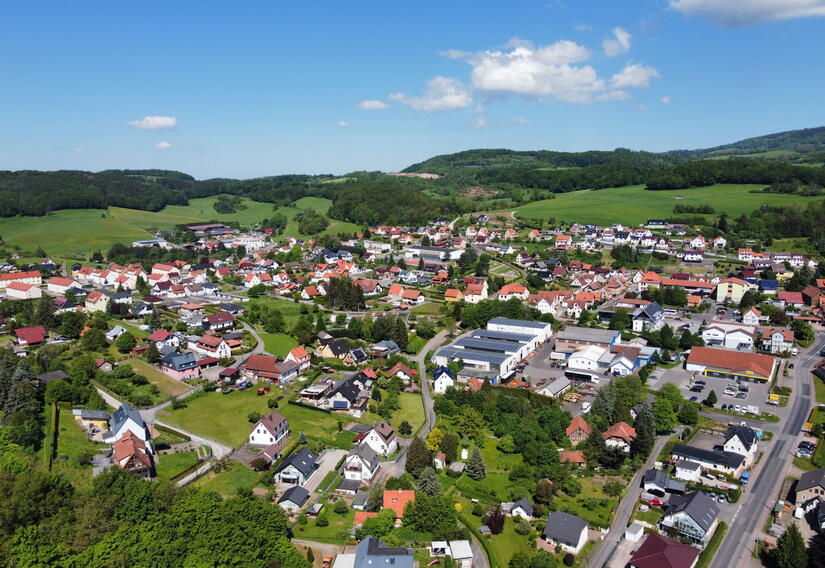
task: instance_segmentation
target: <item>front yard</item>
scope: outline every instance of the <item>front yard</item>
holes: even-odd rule
[[[70,405],[61,403],[59,407],[58,427],[55,459],[52,468],[52,472],[64,474],[73,484],[81,487],[90,484],[92,479],[91,472],[91,465],[79,463],[88,456],[105,451],[109,446],[88,440],[85,433],[74,419]],[[50,406],[46,405],[45,415],[47,425],[50,415]]]
[[[162,454],[155,457],[155,468],[157,478],[161,481],[167,481],[192,466],[199,460],[195,450],[187,452]]]
[[[285,357],[289,351],[298,345],[297,340],[292,336],[282,333],[276,334],[260,333],[261,338],[263,339],[266,352],[281,358]]]

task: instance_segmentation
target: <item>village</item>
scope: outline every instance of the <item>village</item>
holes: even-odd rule
[[[225,496],[247,490],[284,510],[300,543],[324,552],[323,563],[342,568],[378,561],[413,567],[448,558],[454,566],[554,566],[664,566],[705,566],[721,547],[729,559],[752,555],[723,540],[738,515],[765,529],[759,546],[771,547],[790,522],[807,534],[825,527],[825,459],[819,458],[824,414],[814,406],[824,388],[811,388],[809,373],[822,371],[825,278],[816,278],[819,263],[804,254],[729,247],[724,237],[653,219],[638,227],[578,225],[538,230],[506,218],[477,215],[415,227],[379,226],[339,239],[295,239],[262,227],[244,231],[221,223],[192,225],[123,247],[131,262],[16,262],[13,254],[1,267],[3,342],[21,358],[49,352],[49,363],[35,379],[50,406],[51,462],[86,479],[115,466],[147,480],[208,488]],[[75,439],[74,456],[63,452],[63,439]]]

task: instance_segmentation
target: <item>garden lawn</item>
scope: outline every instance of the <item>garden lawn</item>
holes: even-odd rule
[[[821,404],[825,404],[825,381],[824,381],[818,377],[814,376],[813,380],[815,389],[815,393],[816,401]]]
[[[315,519],[309,519],[306,525],[297,525],[294,529],[294,533],[296,538],[331,544],[344,544],[347,540],[349,531],[352,526],[355,510],[348,506],[347,512],[342,515],[335,513],[333,509],[333,505],[324,503],[324,509],[326,512],[329,525],[325,527],[317,527]]]
[[[70,405],[62,403],[59,405],[59,414],[56,458],[53,463],[52,471],[66,476],[73,484],[83,486],[91,483],[91,465],[78,465],[78,457],[85,453],[94,454],[103,452],[108,449],[108,445],[90,441],[85,433],[75,421],[71,411]],[[45,417],[48,422],[50,414],[50,405],[46,405]]]
[[[629,224],[641,223],[650,218],[663,218],[674,217],[673,209],[676,204],[691,205],[709,205],[715,209],[715,215],[725,212],[732,217],[750,213],[764,204],[777,206],[808,203],[823,198],[764,193],[749,193],[755,189],[763,189],[763,185],[717,184],[712,186],[680,190],[648,191],[639,186],[578,191],[556,194],[556,198],[529,203],[516,209],[516,216],[522,218],[553,218],[557,221],[591,223],[606,225],[620,221]]]
[[[308,440],[316,440],[343,449],[350,449],[352,441],[356,435],[351,432],[337,430],[340,421],[342,427],[353,421],[359,421],[347,415],[338,415],[300,406],[288,404],[284,401],[279,407],[279,411],[289,422],[291,434],[296,440],[302,430]]]
[[[399,394],[399,409],[394,412],[390,420],[390,424],[397,430],[405,419],[412,426],[413,432],[417,432],[419,427],[423,424],[425,419],[424,414],[423,401],[420,394],[403,392]]]
[[[282,333],[277,334],[259,333],[264,342],[266,351],[281,358],[285,357],[289,351],[298,345],[298,341],[292,336]]]
[[[553,499],[558,510],[564,511],[578,516],[594,526],[608,528],[610,524],[610,518],[613,510],[618,503],[618,499],[607,497],[602,490],[602,485],[593,482],[592,478],[577,478],[582,487],[581,492],[573,498],[561,492]]]
[[[510,559],[515,552],[521,551],[533,555],[527,536],[518,535],[515,531],[515,523],[511,517],[506,517],[502,533],[489,537],[486,541],[492,556],[490,564],[497,567],[504,567],[508,566]],[[476,531],[483,523],[482,519],[471,514],[472,504],[467,497],[457,497],[456,501],[461,504],[462,516],[470,523],[470,527],[480,539],[486,539]]]
[[[170,377],[143,359],[133,358],[122,362],[131,366],[135,372],[147,378],[150,384],[157,386],[162,393],[175,397],[191,390],[191,387]]]
[[[251,388],[241,391],[237,391],[227,394],[213,392],[209,393],[205,392],[196,394],[186,399],[186,408],[175,410],[169,408],[161,412],[158,417],[162,421],[233,447],[241,445],[246,439],[252,426],[247,417],[252,412],[268,414],[267,401],[277,393],[277,388],[265,396],[257,396],[256,389]]]
[[[271,308],[279,310],[283,315],[285,324],[287,328],[292,328],[297,322],[302,315],[304,315],[303,311],[307,311],[312,315],[314,321],[315,317],[312,313],[312,306],[308,306],[304,304],[295,302],[272,296],[261,296],[259,297],[250,299],[249,305],[256,304],[266,304]]]
[[[156,470],[156,475],[159,480],[163,481],[167,481],[192,466],[199,460],[196,452],[193,450],[187,452],[163,454],[155,456]]]
[[[250,469],[238,462],[230,460],[228,470],[217,473],[212,471],[195,481],[193,485],[202,489],[215,492],[224,497],[232,497],[237,495],[238,489],[251,489],[257,485],[260,478],[261,474]]]
[[[522,458],[520,454],[505,454],[497,449],[498,439],[491,437],[484,437],[484,446],[480,450],[484,464],[488,473],[507,473],[522,463]]]

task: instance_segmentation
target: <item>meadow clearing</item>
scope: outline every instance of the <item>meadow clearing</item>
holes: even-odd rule
[[[237,222],[244,228],[272,216],[277,212],[286,216],[289,221],[283,234],[301,238],[311,236],[299,234],[294,216],[304,210],[310,209],[323,213],[327,212],[332,203],[328,198],[306,197],[296,201],[290,207],[280,207],[274,210],[272,204],[254,201],[243,197],[242,203],[247,208],[228,214],[217,213],[213,207],[216,197],[192,199],[188,206],[168,206],[158,212],[153,212],[112,207],[105,210],[95,209],[59,210],[42,217],[14,217],[0,219],[0,234],[7,244],[20,246],[25,251],[33,251],[40,246],[50,255],[71,259],[75,255],[85,255],[96,250],[105,251],[115,242],[128,244],[136,240],[153,238],[156,231],[170,229],[179,224],[210,221]],[[329,226],[323,233],[355,232],[358,225],[332,219]]]
[[[675,205],[709,205],[715,209],[715,217],[724,212],[733,217],[752,212],[763,204],[781,206],[796,204],[805,204],[824,197],[811,197],[766,193],[749,193],[755,189],[762,189],[761,185],[719,184],[706,187],[680,190],[648,191],[641,186],[588,190],[557,194],[555,199],[532,202],[516,208],[516,217],[527,219],[539,218],[546,219],[553,218],[558,222],[574,222],[607,225],[614,223],[637,224],[653,218],[686,217],[695,214],[676,214],[672,212]],[[492,214],[504,214],[509,212],[499,211]]]

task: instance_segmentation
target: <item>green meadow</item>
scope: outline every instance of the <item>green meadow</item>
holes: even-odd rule
[[[275,214],[272,204],[243,199],[244,208],[229,214],[218,214],[213,207],[216,197],[191,199],[188,206],[168,206],[158,212],[153,212],[111,207],[106,210],[96,209],[58,210],[42,217],[16,217],[0,219],[0,234],[7,244],[20,246],[25,251],[33,251],[40,246],[50,255],[61,257],[71,257],[78,254],[84,256],[95,250],[107,250],[111,244],[116,242],[128,244],[136,240],[153,238],[156,230],[169,229],[179,224],[210,221],[237,222],[243,227],[250,226]],[[297,224],[293,219],[298,212],[308,209],[326,213],[331,205],[331,200],[322,198],[306,197],[294,202],[292,206],[278,208],[277,212],[286,216],[289,221],[283,235],[304,238],[312,235],[303,235],[298,232]],[[332,220],[324,233],[353,232],[359,229],[356,224]]]
[[[516,208],[516,216],[522,218],[553,218],[558,222],[575,222],[607,225],[613,223],[638,224],[652,218],[685,217],[695,214],[676,214],[672,212],[675,205],[709,205],[715,209],[715,215],[723,213],[734,216],[752,212],[762,204],[785,206],[793,204],[806,204],[811,201],[824,198],[765,193],[749,193],[755,189],[762,189],[761,185],[718,184],[706,187],[680,190],[648,191],[641,186],[588,190],[557,194],[555,199],[532,202]]]

